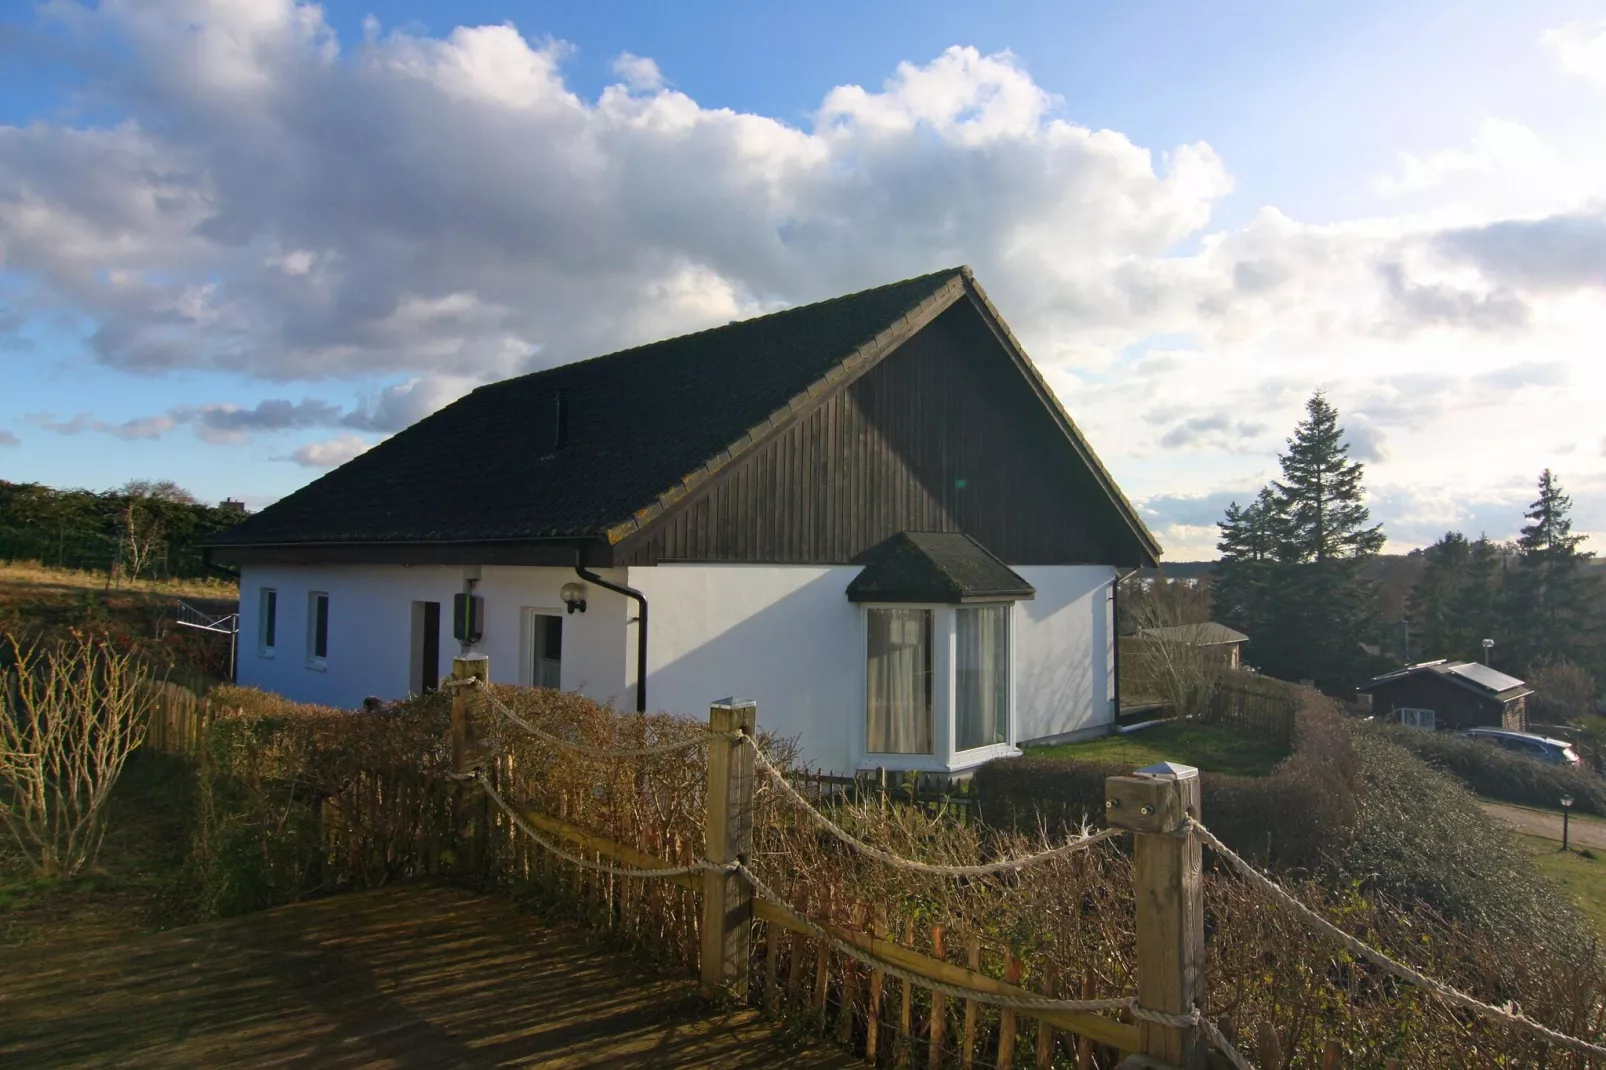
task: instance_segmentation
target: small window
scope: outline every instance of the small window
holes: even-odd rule
[[[955,695],[956,705],[955,744],[957,749],[964,750],[1007,742],[1010,686],[1009,673],[1009,605],[989,605],[956,609],[956,636]]]
[[[260,588],[259,599],[259,657],[273,657],[276,649],[277,614],[277,593],[274,588]]]
[[[867,748],[870,753],[933,754],[932,705],[932,612],[927,609],[902,608],[868,609],[867,690]]]
[[[1436,728],[1436,716],[1435,711],[1430,709],[1405,707],[1398,710],[1401,725],[1432,731]]]
[[[329,609],[329,594],[322,592],[310,592],[309,597],[308,648],[309,665],[321,669],[326,663],[328,651]]]

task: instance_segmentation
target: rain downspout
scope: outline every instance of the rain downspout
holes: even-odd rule
[[[1124,575],[1118,567],[1115,571],[1115,580],[1111,587],[1111,629],[1113,633],[1113,655],[1112,662],[1114,706],[1111,726],[1118,725],[1121,714],[1120,662],[1120,627],[1119,614],[1120,610],[1119,589],[1122,582],[1140,570],[1136,568],[1130,569]]]
[[[648,603],[644,594],[633,588],[608,581],[585,567],[583,548],[577,548],[575,570],[579,577],[598,586],[635,600],[639,608],[638,625],[636,711],[640,713],[646,713],[646,685],[648,661]]]

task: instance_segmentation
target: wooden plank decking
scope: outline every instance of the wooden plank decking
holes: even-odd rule
[[[752,1012],[717,1011],[696,999],[693,980],[656,976],[625,955],[600,950],[594,938],[580,929],[544,923],[503,900],[442,887],[413,885],[327,899],[88,948],[29,948],[0,966],[0,1065],[38,1067],[316,1066],[333,1068],[516,1067],[846,1067],[854,1063],[838,1051],[793,1048]]]

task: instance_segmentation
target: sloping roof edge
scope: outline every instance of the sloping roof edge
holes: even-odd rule
[[[649,530],[679,503],[711,479],[774,437],[839,385],[858,377],[959,300],[965,294],[965,280],[971,276],[969,267],[954,269],[954,278],[835,365],[829,371],[681,479],[627,519],[606,529],[604,535],[611,546]]]
[[[986,324],[1015,363],[1126,524],[1154,565],[1163,549],[1114,480],[977,281],[972,268],[964,264],[954,271],[954,278],[774,412],[626,520],[607,529],[604,535],[612,546],[646,532],[680,502],[725,469],[774,437],[815,404],[821,403],[830,391],[856,378],[968,294]]]
[[[966,265],[960,269],[968,291],[983,313],[983,318],[996,333],[1004,347],[1013,357],[1057,422],[1077,453],[1088,467],[1149,556],[1151,565],[1156,564],[1163,551],[1158,541],[1116,483],[1014,334],[975,278],[971,269]]]

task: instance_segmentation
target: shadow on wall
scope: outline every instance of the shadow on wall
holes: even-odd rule
[[[1035,650],[1037,656],[1024,658],[1016,652],[1016,709],[1019,743],[1079,730],[1102,723],[1099,719],[1100,704],[1108,702],[1108,672],[1083,650],[1071,651]],[[1106,600],[1082,592],[1077,599],[1087,607],[1087,633],[1095,642],[1108,632]],[[1048,600],[1034,600],[1020,603],[1033,628],[1045,628],[1050,617],[1063,613],[1077,613],[1076,604],[1067,607]]]
[[[760,727],[777,734],[800,739],[804,761],[830,768],[845,768],[850,762],[850,725],[857,725],[862,653],[855,609],[846,597],[846,579],[840,569],[826,572],[757,611],[725,626],[715,635],[649,672],[647,694],[652,708],[693,717],[706,717],[709,702],[727,696],[757,700]],[[673,620],[673,611],[666,608],[658,620]],[[655,633],[649,641],[660,644],[666,640]]]

